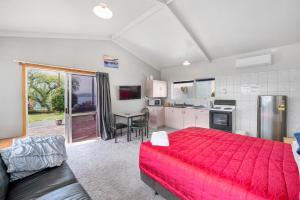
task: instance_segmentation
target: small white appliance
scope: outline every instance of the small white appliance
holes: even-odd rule
[[[149,99],[149,104],[148,102],[149,106],[161,106],[161,99]]]

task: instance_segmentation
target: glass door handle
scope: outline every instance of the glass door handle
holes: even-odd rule
[[[69,110],[66,106],[65,111],[66,112],[64,113],[69,114]]]

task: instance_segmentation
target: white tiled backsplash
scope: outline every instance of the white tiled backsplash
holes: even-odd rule
[[[242,130],[247,131],[250,136],[257,136],[257,99],[258,95],[288,95],[288,135],[292,136],[295,131],[300,128],[300,70],[298,67],[297,69],[268,71],[264,72],[250,73],[240,73],[233,75],[224,75],[216,76],[216,99],[233,99],[237,100],[237,118],[236,125],[237,130]]]

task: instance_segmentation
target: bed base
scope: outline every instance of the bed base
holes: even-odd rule
[[[179,198],[177,197],[164,187],[159,183],[141,171],[140,174],[141,180],[145,183],[155,191],[155,194],[160,194],[160,195],[168,200],[179,200]]]

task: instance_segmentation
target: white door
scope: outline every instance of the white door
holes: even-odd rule
[[[172,128],[176,129],[180,129],[181,128],[183,124],[182,113],[181,114],[181,109],[175,108],[167,108],[169,107],[165,108],[165,122],[166,126]]]
[[[195,125],[197,126],[195,127],[209,128],[209,110],[202,110],[198,109],[200,110],[196,110],[195,115],[196,121]]]
[[[184,109],[182,108],[174,108],[173,117],[174,118],[173,123],[175,124],[172,126],[176,129],[182,129],[184,124],[183,125],[184,121]]]
[[[173,128],[175,128],[171,126],[173,126],[173,121],[172,123],[173,119],[173,108],[167,107],[165,109],[165,125],[168,127]]]
[[[96,118],[96,102],[96,80],[95,76],[84,75],[78,74],[67,74],[66,85],[65,100],[67,103],[65,104],[66,126],[66,131],[68,135],[68,142],[75,142],[90,139],[97,137]]]
[[[167,83],[164,81],[159,81],[159,97],[167,97]]]
[[[183,127],[185,128],[190,127],[195,127],[195,109],[191,109],[185,108],[183,112],[184,112],[184,123]]]
[[[153,80],[153,97],[160,97],[160,86],[159,81],[155,80]]]

